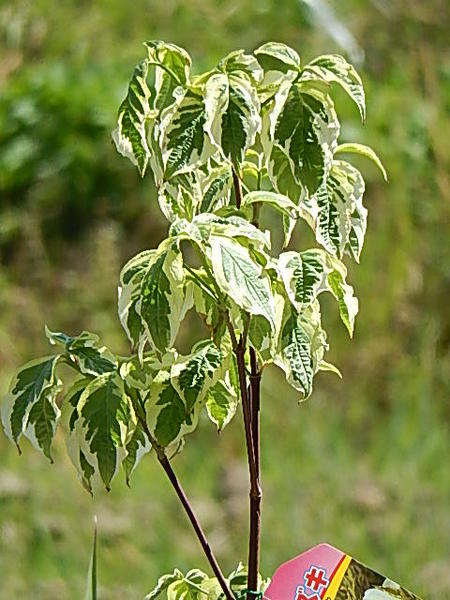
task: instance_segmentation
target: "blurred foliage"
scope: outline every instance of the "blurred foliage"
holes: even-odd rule
[[[272,38],[294,46],[307,59],[319,53],[337,51],[359,61],[368,96],[368,124],[361,128],[355,109],[342,97],[343,137],[373,145],[388,168],[391,183],[386,187],[366,164],[360,164],[368,176],[369,231],[361,265],[352,280],[362,304],[354,341],[350,343],[331,310],[327,313],[333,347],[331,359],[343,370],[343,383],[323,374],[312,399],[297,409],[295,396],[270,369],[264,379],[263,429],[264,509],[262,571],[269,576],[281,562],[319,541],[330,541],[429,599],[450,597],[450,485],[449,454],[450,324],[448,304],[450,289],[450,57],[448,50],[450,7],[446,0],[303,1],[299,0],[190,0],[83,1],[15,0],[0,5],[0,382],[2,394],[16,366],[47,351],[42,324],[75,333],[84,328],[96,331],[119,353],[126,343],[114,313],[119,266],[133,253],[156,245],[164,235],[150,179],[140,181],[131,165],[116,154],[109,141],[115,114],[133,66],[142,55],[141,41],[158,37],[185,46],[203,70],[232,48],[251,48]],[[20,461],[1,436],[0,497],[0,569],[2,573],[2,598],[64,599],[81,598],[89,556],[92,513],[99,513],[99,554],[100,598],[142,598],[162,571],[205,566],[198,547],[155,461],[147,460],[129,490],[117,484],[110,495],[91,500],[76,482],[75,473],[59,451],[52,468],[28,448]],[[247,519],[247,486],[241,430],[237,421],[219,440],[206,423],[200,427],[198,445],[191,445],[175,463],[226,571],[246,556],[246,538],[240,535]],[[214,457],[208,447],[219,443]]]

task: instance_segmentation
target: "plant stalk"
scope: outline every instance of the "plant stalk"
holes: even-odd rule
[[[192,525],[199,540],[205,555],[214,573],[227,600],[234,600],[234,597],[219,566],[212,550],[199,522],[183,489],[174,472],[167,456],[165,454],[161,456],[158,455],[158,459],[169,479]]]
[[[164,450],[157,442],[152,435],[144,418],[138,418],[141,424],[150,441],[156,452],[158,460],[168,477],[192,525],[206,557],[214,573],[225,596],[226,600],[235,600],[235,599],[223,574],[196,515],[184,490],[176,475]]]

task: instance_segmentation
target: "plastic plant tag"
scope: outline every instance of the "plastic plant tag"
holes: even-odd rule
[[[281,565],[276,571],[269,586],[263,596],[268,600],[390,600],[394,599],[413,600],[421,600],[420,598],[387,578],[370,569],[343,552],[327,544],[320,544],[291,560]]]

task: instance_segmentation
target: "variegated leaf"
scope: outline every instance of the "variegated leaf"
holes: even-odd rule
[[[164,133],[162,143],[162,154],[165,171],[165,178],[169,179],[177,174],[192,170],[198,166],[205,163],[216,151],[204,129],[206,120],[204,97],[198,92],[188,88],[174,109],[168,109],[162,119],[162,126]]]
[[[204,190],[202,200],[199,209],[199,213],[212,212],[221,207],[229,204],[231,190],[233,180],[230,166],[225,164],[211,171],[208,176],[203,185]]]
[[[222,373],[222,365],[224,357],[219,349],[211,339],[207,341],[199,342],[192,350],[191,354],[174,364],[171,371],[171,380],[172,384],[177,391],[184,402],[186,410],[186,414],[190,415],[196,403],[200,403],[204,401],[209,388],[213,386]]]
[[[152,434],[159,444],[164,447],[178,448],[183,444],[184,436],[190,433],[197,427],[199,414],[202,404],[197,404],[189,415],[182,398],[171,382],[169,372],[161,372],[159,377],[154,380],[151,387],[145,403],[145,408],[147,420],[147,424]]]
[[[91,375],[98,375],[116,370],[118,362],[115,356],[104,346],[99,346],[99,336],[86,331],[77,336],[69,336],[60,332],[52,332],[46,326],[46,333],[47,337],[52,344],[58,344],[63,345],[70,361],[82,374]]]
[[[206,405],[208,415],[210,419],[216,426],[218,431],[222,431],[235,415],[238,403],[238,398],[235,390],[231,383],[227,372],[225,377],[217,382],[208,391]]]
[[[344,143],[336,147],[334,154],[336,155],[340,153],[349,154],[353,154],[365,157],[372,161],[377,167],[380,171],[384,179],[387,183],[388,179],[387,172],[380,159],[373,149],[368,146],[362,144],[356,143]]]
[[[254,52],[265,71],[273,70],[285,72],[289,69],[296,71],[300,71],[300,57],[297,52],[285,44],[277,42],[268,42],[257,48]]]
[[[252,259],[248,250],[234,239],[216,235],[210,235],[212,269],[217,283],[223,292],[228,296],[241,308],[251,314],[259,314],[265,317],[273,327],[275,323],[275,311],[274,300],[268,276],[263,273],[262,267]]]
[[[6,436],[19,447],[20,437],[24,435],[51,460],[50,447],[60,415],[59,409],[56,403],[56,397],[61,388],[61,382],[56,378],[55,370],[62,357],[61,355],[43,357],[32,361],[23,366],[13,379],[8,393],[2,402],[0,408],[2,422]]]
[[[316,301],[298,313],[292,306],[286,306],[286,319],[282,329],[278,351],[274,359],[275,363],[285,372],[288,383],[298,391],[302,392],[305,400],[312,394],[313,375],[320,369],[324,354],[328,347],[325,333],[321,326],[320,309],[320,304]]]
[[[140,294],[142,281],[144,274],[148,268],[156,254],[156,250],[147,250],[140,253],[128,261],[122,269],[120,276],[120,285],[118,289],[118,312],[120,321],[133,347],[137,348],[144,343],[143,327],[140,316],[137,311],[137,304],[140,299]]]
[[[136,312],[140,317],[150,344],[156,349],[163,353],[173,346],[180,324],[188,310],[192,305],[192,292],[190,287],[185,286],[185,281],[182,255],[170,239],[166,242],[163,242],[143,275],[140,290],[140,295],[136,303]]]
[[[359,310],[358,300],[354,295],[353,287],[346,283],[347,270],[344,264],[333,257],[328,257],[328,261],[330,270],[327,276],[328,287],[337,300],[341,319],[348,331],[351,337],[353,334],[355,318]]]
[[[252,205],[256,203],[260,203],[264,205],[267,205],[272,207],[283,215],[295,219],[298,215],[298,208],[290,198],[282,194],[266,191],[255,191],[249,193],[244,196],[242,205],[244,206]]]
[[[182,48],[174,44],[158,40],[144,43],[148,51],[148,57],[149,63],[155,67],[155,98],[154,107],[159,111],[173,104],[175,100],[175,90],[180,86],[184,86],[189,82],[189,78],[191,65],[191,59],[188,53]]]
[[[125,472],[127,485],[130,485],[130,478],[141,458],[151,450],[151,445],[146,434],[139,422],[137,423],[133,432],[128,442],[125,447],[126,455],[122,462]]]
[[[317,206],[318,212],[316,228],[316,239],[330,253],[341,257],[349,241],[350,233],[353,229],[352,216],[355,220],[355,226],[360,226],[355,231],[357,248],[355,252],[359,255],[366,227],[366,215],[365,210],[362,206],[362,197],[364,190],[364,182],[359,172],[354,167],[343,161],[335,161],[326,180],[317,191],[313,199]]]
[[[365,94],[361,79],[354,67],[347,62],[345,58],[339,55],[324,55],[315,59],[306,65],[302,72],[302,80],[318,79],[329,83],[334,82],[340,85],[346,91],[356,104],[359,110],[362,120],[364,120],[366,112],[365,101]]]
[[[118,152],[132,161],[137,167],[141,176],[144,176],[150,156],[150,150],[147,142],[146,121],[149,116],[151,111],[150,104],[150,91],[147,84],[148,68],[148,63],[145,59],[136,67],[128,88],[127,95],[120,106],[118,114],[118,126],[112,135]]]
[[[321,184],[332,161],[332,154],[339,131],[339,126],[331,99],[326,94],[313,90],[305,90],[301,83],[283,84],[271,104],[271,108],[265,118],[267,125],[262,138],[268,160],[268,167],[269,175],[274,179],[274,163],[277,157],[272,157],[272,144],[278,147],[288,159],[295,181],[305,187],[309,194],[313,194]],[[285,165],[282,170],[286,169]]]
[[[162,593],[166,591],[169,585],[174,582],[183,578],[183,574],[176,568],[172,574],[166,574],[162,576],[158,580],[157,585],[146,595],[144,600],[154,600],[159,597]]]
[[[326,280],[326,258],[323,251],[311,249],[303,252],[297,252],[291,251],[280,254],[277,265],[280,275],[282,279],[289,298],[297,311],[301,311],[303,307],[312,303],[316,298],[321,288]]]
[[[221,111],[222,117],[220,123],[214,122],[207,128],[217,148],[221,149],[225,157],[230,159],[232,163],[238,166],[242,163],[247,149],[254,144],[256,136],[261,127],[260,106],[256,90],[248,80],[231,73],[228,77],[228,99],[222,100]],[[217,98],[217,91],[219,82],[214,88],[214,98]],[[225,86],[223,78],[220,85]]]
[[[134,432],[136,424],[136,417],[130,400],[124,391],[122,382],[117,373],[107,373],[97,377],[91,381],[81,394],[76,409],[79,417],[74,424],[73,435],[77,439],[79,448],[90,465],[95,467],[107,489],[111,488],[110,484],[127,452],[126,447]]]
[[[275,356],[275,363],[285,371],[287,382],[297,390],[303,393],[305,398],[310,396],[312,389],[312,382],[314,373],[313,366],[313,361],[311,351],[311,339],[308,331],[304,328],[300,316],[292,309],[289,316],[284,325],[282,330],[279,353]]]
[[[218,69],[228,74],[234,74],[242,78],[242,76],[247,77],[252,84],[256,85],[261,82],[264,74],[260,65],[256,58],[252,55],[247,53],[243,50],[238,50],[232,52],[222,59],[218,65]]]

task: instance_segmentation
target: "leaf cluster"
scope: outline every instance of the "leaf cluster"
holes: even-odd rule
[[[192,76],[190,56],[182,48],[158,40],[145,43],[147,55],[134,71],[119,112],[113,139],[119,152],[131,160],[142,176],[151,171],[157,188],[160,208],[169,222],[168,237],[155,249],[145,250],[129,260],[120,273],[118,313],[133,350],[129,357],[118,357],[99,343],[98,337],[86,331],[75,337],[46,330],[50,342],[58,347],[58,354],[27,363],[16,376],[0,409],[5,432],[17,446],[24,435],[51,460],[51,445],[60,417],[66,423],[68,452],[87,490],[99,478],[108,489],[121,465],[128,481],[139,459],[153,447],[160,457],[181,450],[186,435],[194,431],[204,407],[219,432],[230,422],[238,406],[239,389],[236,356],[239,349],[253,348],[262,368],[272,363],[283,369],[287,380],[305,399],[311,395],[314,375],[321,370],[339,371],[324,359],[328,346],[322,323],[319,296],[326,291],[336,299],[342,321],[352,336],[358,305],[342,259],[346,253],[359,261],[367,223],[367,209],[363,206],[364,180],[359,170],[341,157],[359,153],[374,161],[386,176],[376,153],[363,145],[338,143],[340,127],[332,96],[335,84],[343,87],[365,119],[365,97],[359,74],[341,55],[322,56],[303,66],[296,51],[280,43],[267,43],[250,53],[241,50],[230,53],[210,72]],[[188,356],[176,350],[177,333],[187,312],[192,309],[201,316],[209,332],[208,338],[193,346]],[[278,254],[271,241],[271,232],[259,229],[259,211],[274,210],[281,218],[285,246]],[[316,236],[317,247],[300,251],[286,249],[298,220],[304,220]],[[62,363],[77,371],[76,380],[60,401],[62,383],[56,373]]]

